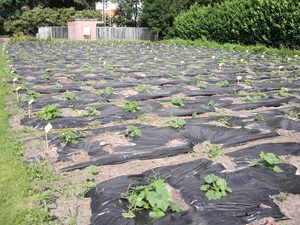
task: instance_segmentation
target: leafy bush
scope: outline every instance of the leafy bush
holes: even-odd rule
[[[50,104],[45,107],[41,109],[41,111],[36,114],[38,115],[40,119],[48,121],[46,120],[48,120],[58,117],[63,117],[63,114],[59,112],[59,105],[57,104]]]
[[[77,99],[76,95],[74,93],[70,92],[69,93],[68,89],[66,93],[62,95],[63,100],[72,100]]]
[[[205,7],[195,4],[187,11],[183,11],[174,19],[174,27],[179,37],[192,40],[205,38],[220,43],[237,43],[247,45],[252,45],[261,44],[274,47],[280,47],[299,48],[300,36],[300,31],[298,27],[300,19],[300,2],[297,0],[251,0],[245,1],[234,0],[230,1],[224,1],[223,3]]]
[[[179,206],[175,203],[169,200],[170,198],[170,194],[168,190],[164,186],[166,185],[162,179],[156,179],[149,184],[135,187],[129,187],[127,193],[121,193],[121,197],[127,199],[130,204],[129,213],[122,213],[123,217],[130,218],[135,217],[134,211],[146,209],[150,209],[149,216],[152,218],[159,218],[165,215],[165,211],[169,210],[176,212],[180,212],[181,210]]]
[[[60,134],[55,137],[54,139],[60,138],[60,137],[64,139],[66,142],[67,143],[71,143],[75,144],[78,143],[77,139],[81,137],[87,136],[82,131],[78,130],[67,130],[65,131],[64,131]]]

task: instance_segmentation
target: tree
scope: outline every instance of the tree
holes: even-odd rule
[[[143,0],[112,0],[111,2],[119,4],[116,10],[115,15],[112,20],[112,22],[117,24],[118,26],[122,26],[135,27],[139,26],[139,17],[141,13],[141,8]]]
[[[187,11],[193,4],[197,3],[200,5],[213,5],[224,1],[226,0],[145,0],[142,7],[142,12],[140,18],[141,22],[141,26],[151,27],[153,33],[159,33],[159,39],[166,38],[170,38],[175,36],[175,31],[173,27],[174,18],[182,11]]]
[[[92,10],[88,10],[76,11],[75,8],[63,8],[59,9],[43,8],[39,6],[31,10],[20,13],[18,10],[16,14],[11,16],[5,21],[4,26],[6,31],[11,34],[15,33],[22,32],[26,35],[29,34],[34,35],[38,32],[38,27],[47,26],[67,26],[67,20],[71,18],[94,18],[101,21],[102,15],[99,11]]]
[[[52,0],[24,0],[26,1],[18,0],[0,0],[0,32],[3,33],[3,26],[4,22],[9,16],[16,15],[21,15],[23,11],[27,11],[34,8],[35,7],[39,6],[53,8],[67,8],[74,7],[76,11],[77,10],[91,9],[95,9],[95,4],[96,0],[60,0],[56,1]],[[103,0],[97,0],[97,2],[101,2]]]

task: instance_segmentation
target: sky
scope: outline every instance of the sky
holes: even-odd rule
[[[109,10],[112,9],[116,9],[117,8],[117,4],[111,3],[109,0],[108,2],[108,7],[105,9]],[[98,2],[96,4],[96,9],[98,10],[102,10],[102,3]]]

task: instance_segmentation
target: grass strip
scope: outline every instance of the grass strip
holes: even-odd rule
[[[190,40],[186,40],[178,38],[174,38],[176,39],[170,39],[159,41],[162,43],[173,44],[184,45],[202,47],[206,47],[218,49],[224,49],[231,50],[244,51],[255,52],[260,53],[277,55],[290,56],[298,56],[300,55],[300,51],[286,48],[279,49],[273,48],[269,48],[263,45],[257,44],[259,45],[244,46],[246,45],[232,44],[228,43],[222,44],[212,41],[208,41],[207,39],[203,38],[204,39]]]
[[[40,166],[27,166],[23,165],[23,154],[22,142],[18,141],[17,132],[10,130],[8,118],[17,112],[6,107],[6,100],[13,97],[13,95],[6,80],[10,75],[5,70],[5,60],[3,49],[3,45],[0,45],[0,125],[0,203],[0,224],[39,224],[43,221],[48,220],[49,214],[41,204],[45,196],[34,184],[39,174],[44,174]]]

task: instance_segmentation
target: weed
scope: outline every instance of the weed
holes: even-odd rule
[[[128,125],[127,127],[126,125],[126,132],[125,136],[128,137],[133,138],[137,137],[141,137],[142,133],[141,132],[136,126],[132,125]]]
[[[182,119],[178,118],[180,119],[174,118],[173,119],[172,118],[170,122],[169,120],[169,126],[176,128],[181,128],[186,125],[186,121],[183,119]]]
[[[246,80],[245,79],[244,84],[248,86],[252,86],[252,81],[250,80]]]
[[[211,158],[213,158],[217,156],[223,156],[224,154],[224,152],[222,152],[220,147],[219,146],[219,145],[211,143],[207,143],[203,151],[203,152],[207,152],[208,150],[208,156]]]
[[[134,113],[138,111],[143,110],[141,109],[143,108],[138,106],[139,102],[133,101],[135,102],[125,102],[124,105],[123,110],[127,112],[132,112]]]
[[[232,193],[230,192],[232,192],[231,188],[228,187],[227,184],[226,180],[217,176],[213,174],[211,174],[205,177],[206,184],[201,185],[200,190],[205,191],[206,191],[205,197],[206,196],[209,200],[216,200],[220,199],[225,196],[226,196],[226,192]]]
[[[287,193],[281,192],[280,192],[278,197],[277,198],[278,200],[282,202],[286,200],[287,200]]]
[[[171,102],[172,104],[178,106],[184,106],[183,102],[182,102],[181,98],[177,97],[173,98],[172,97]]]
[[[68,89],[66,93],[62,95],[62,99],[65,100],[72,100],[77,99],[76,95],[74,93],[70,92],[69,93]]]
[[[150,119],[146,117],[148,116],[146,114],[142,114],[138,116],[137,120],[143,122],[150,122]]]
[[[50,104],[45,107],[41,109],[41,111],[36,114],[39,116],[40,120],[41,119],[46,121],[57,117],[63,117],[63,114],[59,112],[59,105],[57,104]]]
[[[276,172],[282,172],[282,170],[277,166],[275,165],[277,164],[281,161],[280,160],[279,156],[276,155],[272,153],[264,153],[262,150],[260,154],[260,159],[257,159],[248,164],[249,167],[253,167],[257,165],[265,165],[272,169]]]
[[[159,218],[165,215],[165,211],[169,209],[175,212],[180,212],[181,210],[179,206],[175,203],[169,200],[170,198],[170,194],[168,190],[164,187],[165,185],[164,180],[156,178],[158,179],[152,181],[150,184],[134,187],[129,186],[126,193],[121,193],[121,197],[127,199],[130,204],[130,207],[128,213],[122,213],[122,216],[126,218],[131,218],[135,217],[134,211],[146,209],[150,209],[149,216],[152,218]]]

